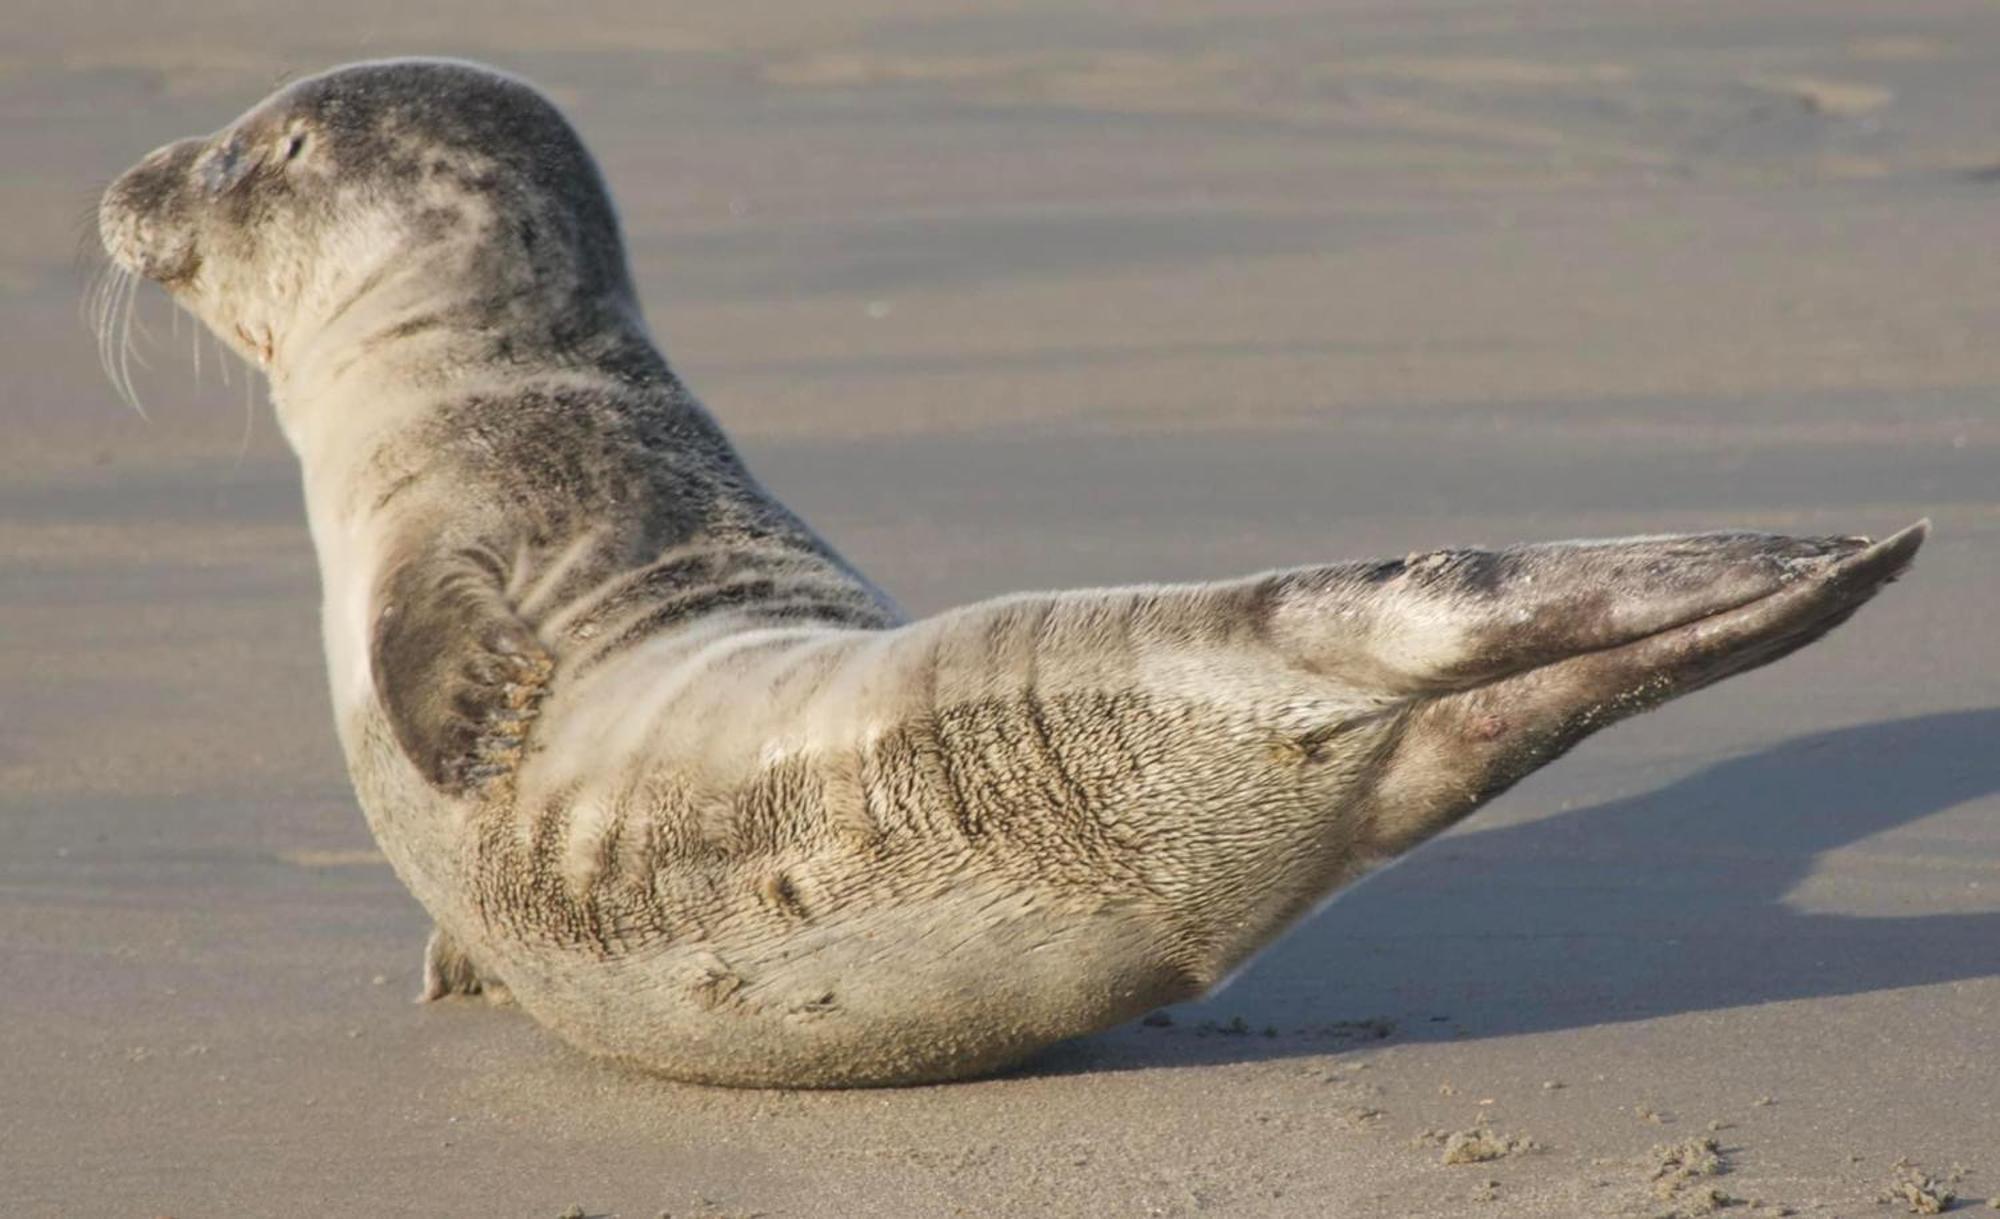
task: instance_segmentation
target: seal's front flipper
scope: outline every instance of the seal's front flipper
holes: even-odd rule
[[[379,592],[370,650],[371,670],[377,693],[403,750],[432,784],[454,796],[476,791],[512,774],[520,762],[530,728],[553,671],[553,657],[505,597],[505,572],[499,560],[484,550],[469,548],[414,559],[391,568]]]
[[[426,944],[423,974],[423,989],[418,1002],[427,1003],[455,995],[483,995],[493,1004],[511,1003],[511,996],[504,984],[493,978],[483,975],[477,966],[452,937],[442,929],[434,927]]]
[[[477,969],[452,937],[441,929],[434,927],[426,943],[423,973],[423,986],[419,1001],[428,1003],[453,995],[473,995],[481,992],[482,986]]]

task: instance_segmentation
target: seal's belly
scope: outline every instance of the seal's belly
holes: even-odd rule
[[[779,936],[737,935],[589,962],[572,951],[512,955],[501,971],[524,1008],[579,1046],[679,1078],[738,1086],[834,1086],[914,1082],[990,1072],[1057,1040],[1114,1024],[1194,993],[1191,981],[1167,964],[1156,916],[1116,902],[1076,903],[1031,890],[969,882],[924,899],[842,910]]]

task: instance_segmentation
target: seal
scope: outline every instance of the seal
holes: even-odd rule
[[[155,281],[267,375],[282,428],[298,454],[323,581],[325,643],[338,729],[361,803],[380,848],[438,927],[427,954],[427,995],[504,987],[533,1018],[575,1045],[687,1081],[788,1087],[910,1083],[975,1075],[1210,988],[1344,883],[1425,841],[1605,724],[1801,648],[1841,622],[1907,566],[1926,534],[1922,523],[1880,542],[1739,532],[1462,550],[1289,569],[1207,584],[1019,595],[914,622],[759,485],[647,335],[608,193],[584,145],[552,103],[522,81],[466,62],[399,60],[355,64],[291,84],[216,133],[163,147],[115,181],[101,202],[101,234],[118,267]]]

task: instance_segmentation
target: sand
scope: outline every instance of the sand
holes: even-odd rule
[[[2000,10],[1943,0],[1498,6],[1377,0],[967,7],[928,0],[704,6],[566,5],[503,21],[458,3],[238,6],[25,4],[0,17],[0,379],[0,1210],[11,1216],[394,1215],[1655,1215],[1721,1189],[1733,1214],[1864,1215],[1918,1163],[1971,1207],[2000,1187],[2000,410]],[[315,575],[292,460],[244,382],[149,298],[135,379],[152,423],[116,403],[78,318],[96,190],[148,148],[224,122],[284,74],[400,51],[454,51],[521,69],[565,99],[618,192],[650,316],[759,474],[918,612],[1009,589],[1209,575],[1462,543],[1728,526],[1880,533],[1928,513],[1939,529],[1913,575],[1832,638],[1795,658],[1610,731],[1307,923],[1214,999],[1062,1048],[1004,1079],[852,1094],[732,1093],[669,1084],[582,1059],[504,1007],[412,1004],[426,922],[371,849],[335,749],[318,649]],[[1730,1171],[1658,1197],[1652,1149],[1715,1133]],[[1533,1137],[1535,1152],[1449,1165],[1426,1129]]]

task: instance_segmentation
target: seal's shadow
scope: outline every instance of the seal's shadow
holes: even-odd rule
[[[1025,1068],[1032,1073],[1139,1068],[1326,1053],[1386,1034],[1398,1040],[1505,1036],[1723,1008],[1919,985],[2000,973],[2000,912],[1864,917],[1804,912],[1786,900],[1825,852],[2000,790],[2000,707],[1906,718],[1815,733],[1714,765],[1662,789],[1520,825],[1449,836],[1337,902],[1291,933],[1216,997],[1171,1011],[1171,1027],[1132,1026],[1058,1047]],[[1929,882],[1961,897],[1982,875],[1946,867]],[[1867,867],[1908,866],[1882,856]]]

